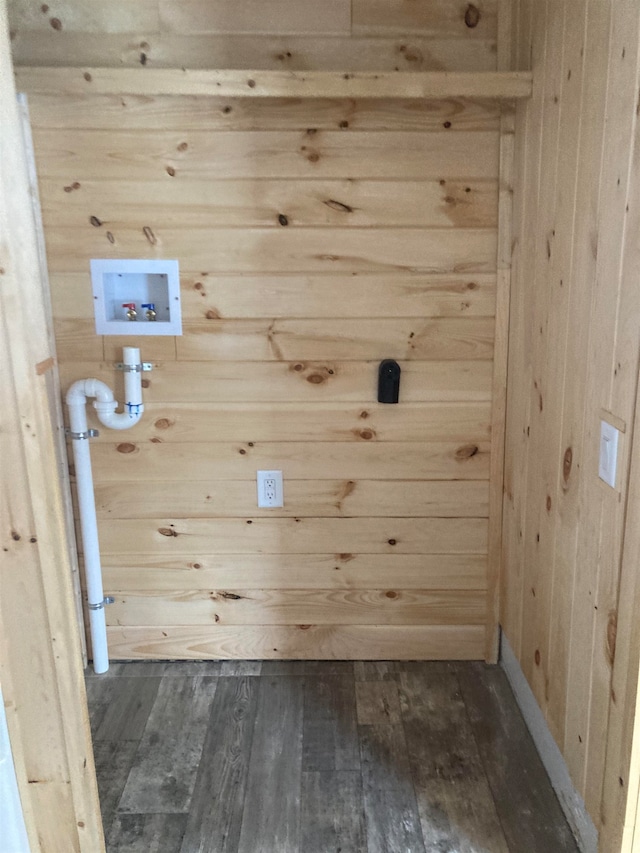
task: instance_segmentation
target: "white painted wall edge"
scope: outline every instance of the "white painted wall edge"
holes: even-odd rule
[[[505,671],[520,709],[568,822],[583,853],[598,853],[598,832],[585,807],[584,801],[573,784],[565,761],[553,737],[542,712],[528,683],[506,635],[502,631],[500,663]]]
[[[6,720],[5,706],[0,688],[0,848],[0,853],[30,853],[30,847],[28,841],[18,789]]]

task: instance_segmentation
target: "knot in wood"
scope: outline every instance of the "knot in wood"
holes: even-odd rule
[[[135,452],[137,448],[135,444],[127,442],[121,443],[116,446],[116,450],[120,453],[127,454]]]
[[[481,16],[480,10],[475,5],[470,3],[467,7],[465,12],[464,19],[466,26],[470,28],[475,28],[479,24]]]
[[[572,467],[573,455],[572,448],[568,447],[564,453],[563,464],[563,479],[567,482],[571,473]]]
[[[315,374],[311,374],[307,377],[307,381],[313,384],[320,384],[325,381],[325,377],[317,373],[313,373]]]
[[[455,453],[456,459],[460,460],[464,460],[472,457],[476,455],[479,451],[478,445],[467,445],[461,447],[457,449]]]
[[[163,527],[158,529],[158,532],[162,535],[168,537],[176,537],[179,535],[178,532],[171,528]]]

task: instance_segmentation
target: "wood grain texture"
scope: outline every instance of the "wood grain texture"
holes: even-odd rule
[[[218,554],[263,553],[313,554],[320,552],[330,544],[336,552],[345,553],[351,548],[358,553],[411,554],[440,553],[477,554],[486,552],[487,519],[430,518],[425,519],[331,518],[290,519],[286,518],[186,519],[176,520],[160,518],[154,519],[104,520],[100,525],[101,544],[104,555],[130,553],[136,550],[159,555],[214,553]]]
[[[205,677],[162,679],[140,743],[137,755],[128,777],[119,805],[119,812],[134,814],[143,813],[188,814],[195,783],[195,772],[200,763],[212,702],[217,686],[217,679]],[[156,752],[153,748],[163,737],[164,747],[161,753]],[[166,737],[169,731],[173,737]]]
[[[462,695],[496,806],[501,825],[509,847],[520,845],[525,849],[546,849],[569,853],[577,853],[576,842],[563,819],[559,803],[549,786],[549,781],[539,756],[528,739],[521,716],[507,713],[512,695],[504,674],[500,669],[473,664],[469,668],[461,667],[456,671]],[[522,802],[517,781],[521,775],[525,766],[529,785],[526,801]]]
[[[477,227],[496,227],[496,202],[497,186],[494,181],[417,181],[408,185],[403,181],[341,180],[264,180],[248,183],[242,180],[202,180],[195,185],[182,181],[84,181],[79,193],[64,193],[60,179],[41,183],[44,218],[53,217],[58,227],[86,228],[94,215],[112,232],[144,227],[155,219],[159,208],[164,208],[164,227],[190,228],[231,227],[282,227],[279,217],[284,214],[290,227]]]
[[[165,130],[171,126],[184,131],[298,131],[302,133],[311,128],[318,130],[365,131],[495,131],[499,128],[500,108],[498,101],[484,98],[443,98],[435,100],[380,99],[370,100],[331,98],[313,100],[294,98],[244,99],[215,96],[210,97],[158,95],[152,96],[80,94],[70,95],[31,93],[28,98],[33,128],[67,130],[71,127],[92,130]],[[363,42],[359,40],[355,59],[363,54]],[[384,49],[384,42],[374,40],[379,50]],[[308,45],[319,43],[315,38]]]
[[[396,478],[422,480],[471,480],[486,479],[488,472],[488,447],[486,442],[464,444],[452,443],[423,443],[418,459],[414,442],[386,442],[383,460],[375,442],[364,440],[355,444],[345,442],[289,443],[283,442],[264,444],[253,442],[244,444],[200,443],[177,444],[121,442],[117,444],[96,444],[94,456],[96,479],[103,482],[179,480],[183,477],[189,480],[215,477],[220,480],[254,480],[256,470],[280,469],[286,479],[334,479],[340,475],[351,481],[367,477],[375,463],[377,479],[383,480]],[[343,489],[355,492],[355,488],[348,485]]]
[[[148,226],[153,233],[152,244],[159,247],[151,252],[154,256],[189,258],[190,265],[202,268],[213,266],[222,272],[255,272],[262,269],[266,272],[323,272],[332,271],[454,273],[470,274],[495,271],[496,231],[489,229],[445,229],[420,232],[413,229],[308,229],[250,229],[243,231],[232,229],[173,229]],[[119,258],[123,256],[144,258],[150,255],[150,238],[142,229],[121,229],[115,232],[88,226],[82,233],[68,227],[48,231],[47,249],[51,270],[57,272],[85,270],[87,257]],[[106,235],[112,233],[113,243]]]
[[[157,403],[145,403],[145,412],[150,415],[126,433],[133,443],[187,443],[208,441],[213,425],[217,442],[274,442],[279,440],[313,442],[453,442],[486,441],[489,437],[489,405],[483,402],[435,403],[403,403],[403,417],[398,419],[396,410],[371,400],[365,405],[332,403],[300,404],[279,401],[275,403]],[[121,443],[115,435],[102,433],[103,442]]]
[[[284,676],[280,678],[260,678],[243,818],[237,853],[251,853],[262,846],[287,853],[296,853],[300,848],[300,799],[302,758],[303,682],[300,678]]]
[[[91,67],[84,69],[27,67],[17,70],[17,83],[22,91],[43,94],[77,94],[94,92],[101,95],[120,93],[127,95],[158,95],[223,96],[241,98],[301,97],[308,98],[408,98],[429,99],[460,97],[483,97],[497,99],[529,98],[531,94],[532,82],[530,72],[490,71],[486,73],[409,71],[403,73],[378,71],[372,72],[295,71],[168,69],[137,70]]]
[[[348,850],[352,853],[366,853],[367,847],[362,802],[362,783],[360,773],[351,771],[309,772],[305,771],[302,775],[301,808],[301,844],[306,853],[322,853],[333,849]]]
[[[374,404],[378,362],[297,361],[292,363],[262,362],[219,362],[214,372],[207,363],[156,363],[151,378],[143,380],[145,401],[170,403],[269,402],[275,398],[279,401],[307,403],[328,402],[336,403],[353,402],[365,404],[364,409]],[[401,362],[403,402],[489,401],[491,386],[491,361],[462,361],[428,362]],[[69,361],[60,366],[63,382],[69,383],[89,375],[117,385],[114,363],[102,364],[97,362]],[[127,346],[140,339],[128,338]],[[93,427],[93,416],[89,410],[88,417]]]
[[[461,849],[483,849],[503,853],[509,853],[487,781],[455,673],[432,673],[427,690],[423,673],[401,672],[398,677],[401,710],[411,770],[414,781],[422,831],[427,850],[450,844]]]
[[[370,274],[366,273],[303,275],[288,274],[268,275],[224,275],[214,270],[191,272],[181,271],[181,297],[183,317],[188,322],[201,322],[217,315],[217,319],[304,318],[334,318],[336,304],[340,302],[342,319],[357,318],[493,316],[495,309],[495,274],[477,274],[456,276],[437,274]],[[91,321],[93,308],[88,276],[86,271],[81,273],[61,273],[52,275],[54,315],[60,321],[68,319]]]
[[[244,626],[233,628],[215,626],[197,627],[108,627],[109,652],[114,660],[138,658],[161,659],[236,658],[245,659],[378,660],[385,655],[408,660],[422,659],[445,660],[450,659],[473,660],[482,658],[483,626],[295,626]]]
[[[360,757],[357,733],[356,702],[352,672],[347,675],[322,674],[305,679],[304,695],[302,772],[340,773],[346,771],[358,771],[360,767]],[[303,776],[302,808],[305,809]],[[304,674],[311,675],[310,669]],[[317,819],[320,814],[316,812]]]
[[[638,296],[625,271],[634,266],[636,249],[625,237],[632,232],[636,173],[639,32],[636,9],[631,3],[587,3],[518,3],[519,32],[516,41],[519,68],[533,63],[534,91],[530,104],[519,106],[516,124],[514,309],[512,313],[505,493],[505,603],[502,615],[504,627],[595,824],[603,830],[602,786],[618,791],[625,774],[606,770],[606,751],[618,749],[620,729],[607,747],[609,721],[625,702],[612,687],[630,457],[628,443],[620,453],[617,489],[607,489],[596,476],[601,416],[632,429],[637,388],[638,336],[627,334],[640,315]],[[623,645],[630,639],[625,627]]]
[[[185,338],[178,337],[176,341],[177,358],[181,361],[211,361],[248,359],[257,361],[280,360],[320,360],[333,357],[342,361],[358,360],[368,357],[383,359],[385,353],[393,352],[403,359],[432,360],[491,359],[493,352],[494,318],[439,318],[433,321],[417,322],[413,320],[333,320],[329,330],[324,322],[306,321],[215,320],[188,326]]]
[[[6,1],[0,3],[0,159],[0,229],[2,233],[2,285],[0,289],[0,356],[5,369],[0,394],[0,451],[3,461],[0,514],[3,519],[0,612],[0,654],[2,658],[2,688],[12,759],[28,845],[34,853],[48,849],[100,853],[104,845],[82,673],[82,653],[73,586],[73,566],[57,452],[58,408],[52,404],[52,392],[57,384],[51,372],[38,374],[37,366],[55,356],[41,236],[38,227],[22,113],[16,100]]]
[[[303,0],[273,32],[282,0],[270,0],[258,16],[227,2],[160,2],[157,23],[129,31],[126,16],[107,31],[75,0],[64,0],[58,30],[42,10],[15,17],[15,52],[43,50],[33,69],[19,69],[19,82],[30,91],[59,351],[65,384],[91,374],[107,382],[122,396],[122,377],[112,369],[131,337],[95,337],[87,269],[90,257],[177,257],[181,267],[184,331],[181,337],[145,341],[144,354],[155,370],[144,377],[145,418],[128,436],[103,431],[93,450],[106,578],[119,597],[111,629],[221,627],[240,621],[247,632],[234,657],[268,636],[263,654],[274,657],[271,627],[330,624],[337,648],[350,624],[375,629],[394,647],[394,628],[452,629],[466,658],[485,614],[492,387],[497,282],[500,95],[528,94],[529,74],[494,74],[498,8],[493,0],[478,4],[479,19],[463,3],[359,4],[334,0],[317,13]],[[255,509],[255,470],[283,470],[286,507],[271,511]],[[377,365],[391,356],[403,367],[400,406],[376,403]],[[338,655],[325,635],[317,633],[301,654]],[[221,591],[244,595],[236,601],[217,614],[210,596]],[[70,52],[62,64],[45,37],[50,31]],[[89,43],[100,59],[80,67]],[[447,643],[428,639],[438,657]]]
[[[189,813],[126,814],[121,805],[115,819],[108,817],[108,841],[116,850],[154,851],[158,853],[237,853],[240,844],[251,850],[288,848],[316,853],[399,851],[398,841],[413,831],[412,852],[425,835],[443,849],[450,847],[465,853],[506,850],[506,834],[510,849],[538,853],[576,853],[576,847],[502,671],[494,667],[417,661],[273,661],[224,661],[120,664],[101,680],[116,681],[123,677],[145,683],[145,672],[163,673],[160,694],[169,697],[174,686],[181,699],[171,696],[170,703],[189,720],[194,716],[189,700],[202,680],[195,667],[237,666],[237,673],[219,677],[197,770]],[[175,774],[180,778],[186,770],[175,751],[176,727],[157,726],[138,754],[153,767],[162,763],[167,752],[176,757]],[[100,766],[105,791],[126,766],[124,747],[138,745],[127,741],[107,744],[117,748],[104,753]],[[419,809],[431,809],[432,820],[422,828],[416,820],[415,784],[421,799]],[[503,787],[500,768],[513,765],[517,770]],[[496,825],[496,808],[500,810],[507,833]],[[259,832],[268,840],[263,844],[248,837]],[[362,720],[356,725],[356,691]],[[110,756],[119,765],[115,774],[107,762]],[[484,773],[496,787],[492,797]],[[180,689],[190,680],[194,691]],[[455,756],[451,762],[444,753],[447,749]],[[241,671],[253,666],[250,677]],[[253,772],[258,777],[252,791]]]
[[[34,129],[34,140],[40,163],[50,178],[62,179],[68,185],[88,179],[106,178],[126,180],[134,175],[139,180],[191,180],[233,178],[324,178],[447,179],[496,179],[498,174],[497,133],[486,131],[425,132],[395,131],[391,137],[384,131],[343,132],[339,130],[317,131],[313,127],[302,131],[226,131],[212,136],[210,131],[173,129],[157,130],[150,134],[144,131],[114,130],[107,134],[99,130]],[[166,168],[175,170],[172,176]]]
[[[488,483],[483,480],[342,480],[290,480],[287,484],[286,506],[276,511],[271,508],[254,511],[255,516],[320,517],[343,516],[413,517],[486,517],[488,513]],[[234,517],[241,514],[255,497],[254,477],[245,481],[224,480],[224,494],[211,489],[209,481],[161,481],[104,483],[96,485],[96,498],[99,515],[105,518],[155,517],[169,515],[176,517]]]
[[[429,625],[464,625],[483,624],[486,612],[486,593],[474,590],[439,591],[435,590],[404,590],[399,592],[392,588],[380,590],[245,590],[235,586],[230,589],[149,594],[136,592],[118,593],[108,612],[107,621],[111,626],[142,625],[255,625],[328,624],[343,623],[353,625],[369,624],[400,625],[414,624]],[[134,804],[129,810],[133,812],[141,810]]]
[[[246,588],[278,589],[284,586],[293,589],[353,589],[382,588],[389,585],[404,589],[484,589],[486,585],[486,555],[454,555],[356,554],[348,552],[334,554],[292,555],[249,554],[220,556],[210,555],[194,557],[184,554],[166,556],[133,553],[107,556],[103,564],[105,583],[110,590],[122,592],[132,590],[155,592],[186,589],[199,590],[231,587],[237,585]]]
[[[20,66],[117,67],[139,68],[142,64],[158,68],[219,68],[245,70],[250,67],[270,70],[405,71],[493,71],[496,67],[495,40],[447,36],[358,37],[356,45],[351,38],[272,34],[268,36],[228,34],[222,35],[179,34],[166,32],[128,33],[93,33],[46,29],[23,29],[15,26],[12,44],[15,63]]]
[[[258,685],[256,679],[248,677],[220,677],[212,705],[211,714],[202,753],[206,760],[200,762],[185,835],[181,849],[186,853],[205,853],[212,847],[222,853],[236,853],[241,829],[250,753],[256,714]]]
[[[415,793],[410,773],[407,747],[403,726],[398,723],[386,723],[359,726],[361,750],[364,812],[367,825],[367,841],[369,850],[410,850],[414,853],[425,851]]]
[[[465,19],[467,4],[458,2],[446,3],[434,3],[428,0],[353,0],[353,31],[358,34],[387,35],[391,33],[413,33],[432,34],[436,31],[450,35],[465,36],[471,38],[495,38],[497,34],[497,4],[495,0],[488,0],[475,4],[477,15],[472,21]]]

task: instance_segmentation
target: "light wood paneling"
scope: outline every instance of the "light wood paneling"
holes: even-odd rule
[[[56,408],[51,403],[50,390],[56,386],[49,373],[57,370],[46,287],[22,120],[13,82],[6,3],[0,0],[0,223],[1,234],[0,351],[4,377],[0,387],[0,455],[3,467],[0,488],[1,547],[0,574],[0,674],[10,749],[5,761],[15,774],[30,853],[64,850],[76,853],[100,853],[104,847],[82,670],[82,655],[72,583],[72,568],[56,447]],[[19,814],[12,823],[19,827]]]
[[[266,321],[256,320],[211,320],[204,324],[189,324],[184,337],[176,338],[177,360],[193,362],[248,359],[258,361],[320,360],[330,358],[346,361],[368,358],[382,359],[390,352],[403,359],[432,360],[483,360],[492,358],[494,330],[493,317],[483,318],[439,318],[432,321],[415,322],[415,318],[400,320],[348,320],[334,319],[328,325],[325,320]]]
[[[353,28],[356,34],[381,35],[414,33],[427,34],[442,33],[450,36],[463,34],[475,38],[497,38],[497,0],[484,0],[473,5],[474,12],[469,13],[469,4],[462,2],[435,3],[430,0],[352,0]]]
[[[467,72],[450,72],[408,71],[401,74],[395,72],[364,72],[252,70],[155,69],[151,70],[113,69],[92,66],[84,69],[35,66],[18,69],[17,84],[23,91],[44,94],[78,94],[95,92],[100,95],[187,95],[244,98],[351,98],[374,99],[382,98],[429,99],[475,97],[503,99],[528,98],[531,93],[531,76],[529,72],[485,72],[481,75]]]
[[[325,625],[343,624],[356,625],[376,624],[393,625],[480,625],[484,623],[486,607],[484,592],[473,590],[442,591],[413,589],[397,592],[393,588],[357,590],[290,590],[285,588],[276,590],[245,590],[235,586],[229,589],[176,592],[141,593],[134,591],[116,594],[114,603],[108,611],[108,623],[113,626],[162,625],[281,625],[302,624]]]
[[[165,227],[193,229],[219,227],[282,227],[279,217],[286,215],[288,226],[351,227],[454,227],[459,226],[489,228],[496,226],[496,206],[497,184],[492,181],[416,181],[413,185],[395,181],[317,181],[265,180],[258,183],[236,180],[185,182],[158,181],[118,182],[100,180],[82,183],[82,191],[63,194],[61,181],[42,182],[42,191],[47,200],[47,209],[60,227],[84,228],[92,216],[97,217],[105,229],[116,231],[142,228],[155,218],[159,207],[166,211]]]
[[[115,482],[131,479],[141,482],[185,479],[188,483],[198,479],[241,480],[255,479],[255,471],[273,467],[282,471],[286,480],[332,480],[340,476],[352,480],[366,478],[374,469],[378,480],[400,479],[431,480],[471,480],[488,479],[488,443],[438,443],[386,442],[381,453],[381,445],[371,441],[330,443],[284,442],[263,443],[255,442],[227,444],[217,442],[180,444],[150,443],[135,444],[125,439],[115,444],[102,442],[93,446],[93,465],[98,482]]]
[[[192,34],[240,33],[326,35],[349,35],[351,27],[351,0],[325,0],[319,9],[314,0],[296,0],[295,5],[286,0],[247,0],[241,4],[228,2],[224,0],[182,0],[178,4],[172,0],[159,0],[160,24],[164,31],[191,35]]]
[[[374,101],[351,99],[319,99],[314,101],[311,109],[308,100],[296,98],[243,99],[214,97],[204,99],[193,96],[105,96],[90,94],[60,96],[56,94],[43,96],[33,93],[28,96],[33,125],[48,130],[70,128],[101,130],[120,130],[124,125],[131,130],[163,130],[168,127],[178,127],[183,131],[260,130],[283,131],[305,131],[311,127],[318,130],[357,130],[436,131],[445,130],[488,131],[498,129],[500,107],[498,101],[487,99],[454,98],[433,100],[378,99]]]
[[[225,318],[257,319],[267,316],[273,319],[286,318],[331,318],[335,312],[336,300],[342,300],[342,319],[361,318],[492,316],[495,309],[495,274],[479,274],[454,276],[438,274],[369,274],[297,275],[293,274],[263,275],[226,275],[211,271],[181,272],[181,294],[183,319],[188,322]],[[93,308],[89,272],[65,273],[52,275],[53,303],[57,318],[91,320]]]
[[[479,19],[461,3],[353,4],[339,0],[314,11],[302,0],[273,35],[279,0],[261,6],[261,16],[228,1],[155,4],[158,20],[131,32],[125,15],[97,45],[99,17],[83,16],[83,0],[68,0],[60,9],[14,17],[16,55],[42,67],[37,51],[77,70],[22,70],[18,79],[33,92],[31,107],[63,382],[94,375],[122,392],[122,376],[113,369],[123,347],[139,339],[95,336],[88,270],[90,257],[175,257],[180,261],[184,335],[144,341],[142,350],[155,369],[143,378],[146,413],[140,425],[126,435],[103,430],[92,446],[106,584],[119,598],[110,633],[115,656],[218,656],[362,656],[366,642],[382,657],[394,657],[404,635],[402,657],[483,656],[481,635],[486,619],[490,446],[501,447],[500,430],[491,432],[496,296],[500,108],[494,98],[505,83],[526,93],[529,77],[480,76],[473,71],[496,69],[497,3],[478,2]],[[284,470],[285,508],[257,510],[254,472],[262,468]],[[402,364],[400,405],[376,403],[378,361],[393,357]],[[220,624],[212,624],[210,591],[250,591],[240,599],[225,599]],[[375,50],[391,75],[344,73],[372,64]],[[219,633],[229,618],[242,620],[244,635]],[[298,626],[327,624],[327,631],[311,627],[295,651]],[[446,76],[396,74],[395,69],[452,72]],[[127,71],[122,65],[169,64],[174,68]],[[94,45],[94,60],[78,69],[87,44]],[[239,53],[212,70],[224,50]],[[431,85],[434,99],[412,99]],[[309,74],[264,73],[297,68]]]
[[[330,441],[365,442],[377,441],[456,442],[474,441],[485,442],[489,439],[489,403],[404,403],[403,419],[398,419],[395,410],[375,402],[365,407],[351,404],[317,403],[313,406],[293,403],[215,404],[145,404],[145,412],[149,415],[127,434],[126,441],[169,442],[205,442],[211,439],[211,424],[215,421],[215,440],[223,442],[295,441],[300,442]],[[105,439],[113,438],[117,444],[124,438],[106,435]]]
[[[242,588],[281,589],[378,589],[392,587],[399,589],[484,589],[486,582],[486,556],[466,554],[433,555],[320,553],[315,555],[253,554],[196,557],[180,554],[164,557],[146,554],[130,554],[110,555],[103,565],[106,589],[111,593],[117,591],[147,591],[151,593],[163,591],[222,589],[236,585]]]
[[[487,519],[464,518],[388,519],[373,518],[237,518],[231,519],[203,518],[174,520],[170,517],[154,519],[103,519],[100,528],[101,546],[108,562],[109,555],[136,552],[163,555],[175,553],[200,554],[315,554],[325,552],[329,547],[337,553],[383,554],[482,554],[486,552]]]
[[[620,714],[611,675],[615,657],[619,581],[629,469],[628,437],[632,429],[637,386],[639,297],[637,288],[626,274],[636,244],[626,243],[637,195],[633,163],[637,121],[640,28],[636,3],[584,0],[580,3],[520,1],[516,6],[515,50],[519,68],[533,62],[534,90],[531,103],[517,107],[513,306],[511,317],[506,469],[503,625],[594,822],[609,836],[603,849],[610,850],[615,830],[603,823],[602,800],[603,781],[610,791],[626,784],[624,772],[608,780],[605,770],[610,713]],[[600,417],[624,427],[616,490],[597,479]]]
[[[308,403],[349,402],[363,403],[367,407],[377,405],[375,396],[378,362],[296,362],[289,363],[269,362],[219,362],[213,371],[208,363],[157,363],[150,378],[143,380],[145,401],[175,403],[204,403],[225,402],[244,403],[280,401]],[[410,362],[402,362],[402,385],[401,398],[402,402],[490,401],[491,377],[491,363],[487,361]],[[67,384],[91,374],[117,387],[119,381],[113,366],[117,355],[113,352],[113,362],[104,365],[96,362],[69,361],[61,366],[61,375]],[[125,338],[125,345],[134,345],[140,338]]]
[[[309,106],[310,127],[304,131],[265,131],[258,133],[230,130],[212,136],[210,131],[173,129],[149,132],[123,129],[105,133],[98,130],[34,129],[35,149],[47,152],[46,167],[40,170],[48,177],[61,179],[76,192],[73,183],[88,179],[138,180],[182,180],[298,178],[361,178],[411,180],[440,179],[495,179],[499,173],[496,135],[488,131],[423,132],[394,131],[392,137],[385,131],[346,132],[338,130],[317,131],[313,123],[313,109]]]
[[[330,0],[320,8],[309,0],[297,0],[294,4],[280,0],[254,0],[240,5],[232,0],[193,0],[177,3],[172,0],[145,0],[134,5],[117,0],[106,10],[84,0],[58,0],[54,3],[38,5],[24,0],[12,0],[11,23],[15,61],[20,64],[119,67],[211,68],[362,71],[367,70],[410,71],[423,70],[490,71],[496,68],[497,2],[488,0],[474,4],[470,15],[467,2],[442,3],[431,0],[397,0],[393,3]]]
[[[480,626],[354,626],[328,625],[258,626],[237,627],[205,626],[200,627],[166,626],[162,628],[148,627],[109,627],[108,634],[110,653],[114,659],[150,658],[201,659],[213,658],[272,659],[334,659],[379,660],[388,655],[395,660],[414,660],[424,657],[435,660],[460,659],[477,659],[483,655],[484,628]]]
[[[286,490],[286,506],[275,513],[273,509],[254,510],[254,514],[267,517],[275,514],[291,517],[363,516],[396,517],[486,517],[488,513],[488,487],[485,480],[460,480],[340,480],[288,480]],[[218,491],[210,488],[210,481],[191,480],[134,482],[120,480],[115,484],[105,482],[96,488],[96,500],[99,514],[106,518],[150,517],[171,515],[175,517],[232,517],[240,515],[255,499],[255,475],[246,480],[226,480]]]

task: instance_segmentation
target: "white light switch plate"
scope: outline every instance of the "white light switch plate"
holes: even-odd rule
[[[284,503],[283,496],[283,478],[282,471],[278,470],[257,470],[257,491],[258,507],[268,508],[279,507],[283,507]]]
[[[598,473],[600,478],[614,489],[616,486],[617,462],[619,435],[619,430],[606,421],[601,420],[600,442],[599,465],[599,469]]]

